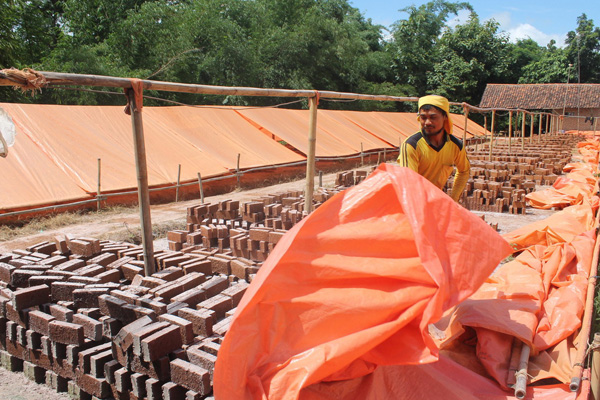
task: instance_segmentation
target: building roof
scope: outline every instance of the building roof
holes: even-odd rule
[[[480,107],[487,108],[518,108],[532,110],[572,108],[600,108],[600,84],[554,83],[549,84],[487,84],[480,103]]]

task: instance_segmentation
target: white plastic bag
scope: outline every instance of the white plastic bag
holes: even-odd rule
[[[15,141],[16,131],[15,126],[10,116],[4,109],[0,108],[0,156],[6,157],[8,153],[8,147],[13,146]]]

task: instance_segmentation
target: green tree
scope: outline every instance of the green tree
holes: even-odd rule
[[[478,104],[488,82],[503,83],[509,70],[510,61],[507,35],[498,32],[499,24],[492,19],[481,24],[478,17],[473,11],[467,22],[445,32],[440,39],[437,48],[437,60],[432,71],[427,74],[428,79],[427,86],[437,93],[444,95],[449,98],[464,101],[473,104]]]
[[[567,55],[571,63],[575,65],[576,70],[579,81],[583,83],[596,83],[600,82],[600,27],[594,27],[593,19],[588,19],[585,13],[576,19],[578,25],[575,31],[568,32],[565,42]]]
[[[438,42],[443,30],[447,28],[446,21],[450,15],[455,14],[464,9],[474,11],[469,3],[461,2],[452,3],[440,0],[434,0],[418,7],[412,5],[401,10],[409,14],[408,19],[396,22],[392,27],[392,40],[389,46],[389,50],[393,55],[393,66],[396,82],[413,86],[419,95],[423,95],[428,91],[427,80],[427,73],[433,71],[436,61],[436,50]]]
[[[569,72],[571,72],[570,79],[573,79],[573,73],[569,69],[569,63],[566,51],[555,46],[553,39],[543,51],[540,58],[529,63],[523,67],[518,83],[563,83],[567,81]]]

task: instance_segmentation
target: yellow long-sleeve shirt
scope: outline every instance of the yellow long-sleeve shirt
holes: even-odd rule
[[[402,166],[408,167],[423,176],[442,190],[453,170],[456,168],[456,173],[453,185],[451,196],[457,202],[465,187],[469,177],[470,163],[467,157],[466,150],[461,140],[450,134],[445,134],[444,141],[440,148],[435,148],[429,143],[420,131],[405,140],[402,144],[400,154],[397,161]]]

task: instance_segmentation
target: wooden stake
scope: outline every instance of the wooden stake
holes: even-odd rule
[[[466,107],[463,108],[464,116],[464,122],[463,141],[463,145],[467,146],[466,145],[467,128],[468,120],[469,109]]]
[[[361,141],[361,151],[360,155],[361,161],[361,167],[364,166],[364,162],[363,149],[363,144]]]
[[[595,333],[593,341],[591,347],[593,350],[592,354],[591,373],[592,373],[591,380],[591,390],[593,395],[592,398],[594,399],[598,399],[600,395],[600,333]]]
[[[509,129],[508,133],[509,141],[509,156],[511,153],[512,135],[512,116],[513,112],[511,111],[509,111]]]
[[[533,143],[534,129],[534,115],[532,112],[530,115],[530,140],[529,142],[530,144]]]
[[[489,159],[490,163],[492,161],[493,145],[494,139],[495,119],[495,110],[493,110],[492,113],[491,129],[490,134],[490,142]]]
[[[525,111],[523,111],[522,116],[522,120],[521,139],[521,149],[523,153],[524,151],[524,137],[525,139],[524,133],[526,121],[526,116]]]
[[[144,268],[145,276],[151,276],[155,271],[155,264],[153,256],[153,244],[152,227],[150,210],[149,189],[148,185],[147,166],[145,146],[143,126],[142,115],[137,106],[135,96],[133,90],[129,90],[128,95],[129,99],[133,133],[138,186],[138,198],[140,210],[140,215],[142,227],[142,242],[144,257]]]
[[[201,173],[198,173],[198,179],[199,189],[201,204],[204,204],[204,197],[203,186],[202,182]]]
[[[526,394],[526,388],[528,377],[527,372],[530,353],[530,347],[524,343],[523,345],[519,362],[519,366],[516,373],[515,396],[519,399],[523,399]]]
[[[175,202],[178,202],[179,192],[180,182],[181,164],[179,164],[178,167],[177,183],[176,188],[176,197]]]
[[[236,185],[239,190],[241,188],[240,173],[240,159],[241,155],[239,152],[237,156],[236,175],[237,183]]]
[[[99,157],[97,160],[98,167],[98,171],[97,190],[97,211],[100,211],[101,207],[101,198],[100,200],[101,192],[101,160]]]
[[[312,212],[313,206],[312,202],[314,186],[315,164],[316,140],[317,116],[317,111],[318,107],[317,102],[317,97],[309,97],[309,113],[310,117],[309,124],[308,147],[306,180],[305,193],[305,199],[304,210],[309,214]]]

